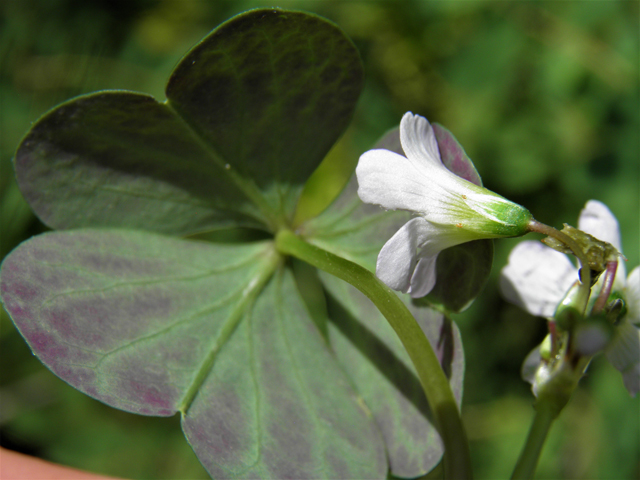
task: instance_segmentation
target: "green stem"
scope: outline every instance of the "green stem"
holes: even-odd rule
[[[450,385],[430,344],[417,322],[406,306],[394,292],[380,281],[367,269],[308,243],[290,231],[284,229],[276,235],[276,247],[281,253],[291,255],[344,280],[356,287],[369,298],[384,316],[400,338],[416,369],[445,448],[444,459],[445,479],[472,479],[472,473],[468,441]]]
[[[591,270],[588,263],[588,260],[577,242],[572,238],[566,234],[552,227],[542,223],[532,218],[527,226],[529,231],[543,234],[553,238],[565,244],[579,260],[582,268],[579,276],[582,288],[587,296],[589,295],[591,287]]]
[[[195,397],[200,390],[204,382],[209,375],[213,365],[220,352],[220,348],[224,345],[235,330],[245,314],[248,305],[254,302],[257,296],[262,290],[282,261],[282,257],[275,250],[263,253],[266,254],[263,259],[262,267],[254,280],[244,289],[239,297],[235,306],[231,311],[227,319],[222,326],[215,342],[210,348],[209,352],[198,368],[196,374],[179,405],[178,410],[186,415]]]
[[[525,444],[514,470],[511,479],[529,479],[533,478],[538,461],[548,433],[553,422],[559,413],[558,409],[553,403],[541,398],[536,402],[536,413]]]

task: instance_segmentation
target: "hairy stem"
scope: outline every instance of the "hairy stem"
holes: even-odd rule
[[[372,272],[356,264],[310,244],[290,231],[282,230],[276,237],[276,247],[281,253],[291,255],[344,280],[356,287],[371,300],[387,320],[397,334],[414,364],[443,442],[445,450],[444,457],[445,479],[471,479],[472,475],[469,446],[458,408],[447,378],[428,340],[413,316],[395,292],[378,280]]]

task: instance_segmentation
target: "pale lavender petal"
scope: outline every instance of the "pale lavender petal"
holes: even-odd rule
[[[528,311],[532,315],[552,318],[558,305],[577,278],[577,270],[566,255],[551,249],[536,241],[525,241],[518,244],[510,254],[508,264],[503,268],[500,283],[501,290],[506,299]]]
[[[393,289],[404,293],[408,292],[411,284],[411,280],[417,261],[417,250],[418,246],[424,239],[423,235],[424,229],[424,225],[428,223],[422,217],[412,219],[401,228],[394,235],[383,247],[378,256],[376,268],[376,274],[379,279],[388,286]]]
[[[460,228],[455,225],[440,224],[427,221],[421,227],[421,234],[422,240],[418,247],[420,251],[419,258],[424,258],[435,255],[445,249],[459,244],[478,239],[477,235],[463,228]]]
[[[473,163],[466,154],[463,148],[458,142],[451,132],[441,125],[437,123],[431,124],[436,139],[441,160],[443,165],[454,174],[478,186],[482,187],[482,181]],[[386,132],[375,144],[372,149],[385,149],[406,157],[406,155],[400,143],[400,127],[398,126]]]
[[[482,187],[482,181],[473,163],[469,158],[463,148],[455,138],[451,132],[441,125],[434,123],[432,126],[437,142],[441,160],[444,165],[451,171],[462,178],[478,186]]]
[[[426,296],[433,288],[436,282],[436,269],[437,259],[439,252],[438,252],[433,255],[424,256],[419,259],[411,279],[411,283],[408,292],[413,298],[418,298]]]
[[[415,298],[427,295],[434,287],[436,280],[436,261],[440,251],[455,245],[469,241],[469,234],[454,226],[435,224],[419,217],[407,223],[383,248],[378,258],[378,266],[376,271],[379,278],[390,287],[410,294]]]
[[[600,240],[610,243],[621,252],[621,244],[619,226],[616,218],[605,204],[596,200],[589,200],[579,215],[578,228],[595,237]]]
[[[633,365],[634,366],[622,374],[623,378],[623,382],[631,396],[635,396],[640,390],[640,363],[637,363]]]
[[[525,359],[521,368],[521,375],[522,379],[533,385],[535,381],[537,372],[540,366],[542,360],[541,353],[541,345],[538,345],[529,353]]]
[[[625,386],[631,395],[635,396],[640,389],[640,330],[628,322],[624,320],[616,329],[616,333],[613,339],[607,348],[606,355],[611,364],[622,373]]]
[[[612,336],[611,329],[604,325],[595,322],[585,325],[581,325],[573,331],[573,344],[576,352],[584,356],[592,356],[602,351],[607,346],[610,341]]]
[[[625,299],[627,307],[627,314],[626,318],[628,322],[640,326],[640,266],[633,269],[628,278],[627,282]]]

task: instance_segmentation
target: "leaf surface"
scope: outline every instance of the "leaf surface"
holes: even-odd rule
[[[288,268],[277,271],[281,261],[269,241],[238,246],[189,241],[136,231],[86,229],[47,233],[27,241],[11,253],[3,263],[0,287],[4,306],[33,351],[55,374],[85,393],[119,409],[146,415],[169,416],[182,411],[184,432],[202,463],[215,478],[383,478],[388,469],[383,440],[368,410],[337,363],[320,331],[306,310]]]
[[[33,127],[18,149],[15,162],[16,174],[22,193],[39,217],[51,227],[60,229],[95,226],[138,228],[164,233],[187,234],[210,229],[237,225],[259,227],[268,222],[263,214],[228,177],[222,163],[211,156],[206,147],[169,107],[148,96],[136,93],[111,91],[93,94],[77,98],[59,106],[41,118]]]
[[[16,174],[21,191],[38,216],[53,229],[99,226],[135,228],[182,235],[233,226],[245,226],[274,230],[291,219],[303,184],[347,126],[361,89],[363,70],[356,48],[334,24],[313,15],[264,8],[239,15],[218,27],[179,62],[166,87],[168,102],[161,103],[146,95],[113,90],[79,97],[54,108],[35,123],[18,148],[15,161]]]
[[[141,414],[167,416],[186,406],[205,374],[212,357],[237,324],[238,311],[250,302],[252,289],[247,287],[256,279],[268,274],[273,255],[271,244],[267,242],[232,247],[175,239],[142,232],[88,229],[44,234],[24,242],[4,260],[0,281],[2,299],[15,324],[34,352],[52,371],[76,388],[114,407]]]
[[[320,275],[327,290],[327,306],[329,314],[329,332],[331,345],[339,361],[356,386],[380,427],[388,453],[391,472],[394,476],[408,478],[418,477],[432,470],[440,460],[443,450],[439,435],[433,423],[425,395],[410,359],[399,339],[386,320],[368,299],[354,287],[321,271]],[[461,404],[464,369],[464,356],[459,332],[455,324],[440,313],[425,307],[421,308],[409,303],[409,307],[440,359],[443,369],[449,378],[456,401]]]
[[[432,470],[440,460],[443,452],[440,438],[430,419],[430,413],[422,388],[409,358],[396,334],[373,304],[355,288],[321,271],[320,276],[327,292],[330,343],[343,367],[351,378],[376,419],[385,439],[391,472],[395,477],[418,477]],[[412,215],[408,212],[383,210],[377,206],[364,204],[357,196],[357,181],[354,175],[345,189],[329,208],[318,217],[307,222],[301,228],[301,232],[312,243],[374,271],[378,253],[384,244]],[[421,305],[415,302],[408,304],[440,358],[444,370],[450,379],[455,398],[461,402],[464,370],[464,358],[459,331],[448,317],[430,308],[423,301]],[[469,304],[469,292],[477,294],[472,287],[477,278],[489,273],[476,268],[479,261],[463,256],[468,247],[463,245],[462,253],[453,249],[442,251],[443,260],[438,265],[436,286],[443,299],[438,298],[439,303],[446,303],[453,311],[460,303]],[[400,148],[398,130],[386,134],[376,147],[394,150]],[[447,155],[457,167],[465,167],[467,156],[461,156],[455,141],[446,144],[453,149]],[[482,242],[473,242],[479,250],[480,260],[492,259],[482,248],[488,246]],[[454,281],[456,274],[462,274],[469,282]]]
[[[212,372],[183,420],[183,428],[200,459],[214,478],[385,478],[388,469],[382,438],[362,400],[356,394],[303,305],[289,270],[284,270],[271,281],[213,366]]]
[[[303,185],[347,126],[362,88],[363,70],[358,53],[351,41],[333,24],[319,17],[301,12],[287,12],[276,9],[262,9],[248,12],[238,16],[220,27],[193,49],[178,65],[170,78],[166,91],[169,102],[203,138],[207,140],[230,167],[255,183],[267,198],[270,205],[289,219]]]

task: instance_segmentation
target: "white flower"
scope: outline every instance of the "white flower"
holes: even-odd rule
[[[520,306],[534,316],[553,317],[556,308],[578,277],[577,269],[567,256],[535,241],[524,241],[517,245],[510,254],[508,265],[502,269],[501,288],[504,296],[510,301]],[[604,352],[613,366],[621,372],[626,387],[633,396],[640,390],[640,267],[636,267],[626,279],[624,263],[619,262],[612,290],[625,300],[626,312],[616,326],[614,336]],[[599,239],[610,243],[620,251],[621,245],[618,222],[608,208],[601,202],[590,200],[580,214],[578,228]],[[592,298],[597,296],[602,286],[603,275],[593,289]]]
[[[385,244],[379,254],[376,269],[377,276],[392,289],[420,297],[429,293],[435,284],[437,256],[443,249],[472,240],[522,235],[527,232],[527,226],[532,216],[526,209],[460,177],[448,170],[442,163],[434,130],[426,119],[408,112],[403,116],[400,127],[400,141],[406,157],[384,149],[369,150],[360,157],[356,172],[359,186],[358,193],[363,202],[379,205],[386,209],[412,211],[418,216],[409,221]]]

